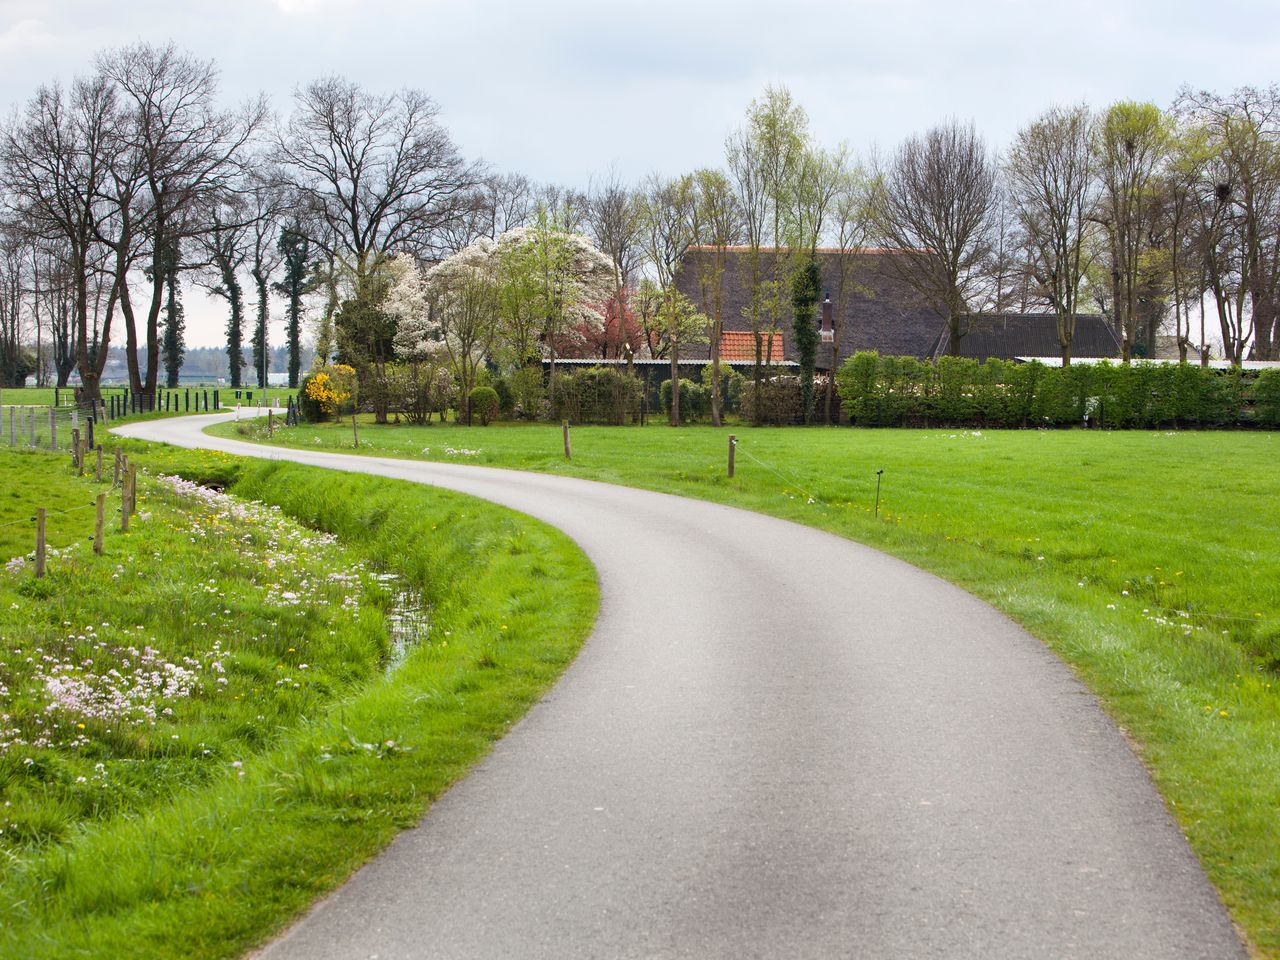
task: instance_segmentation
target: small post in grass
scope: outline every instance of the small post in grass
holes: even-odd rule
[[[82,445],[80,432],[78,428],[72,428],[72,437],[73,461],[76,467],[78,476],[83,476],[84,470],[84,451]]]
[[[268,414],[267,418],[268,436],[269,438],[273,436],[273,413],[271,408],[268,408],[267,412]]]
[[[101,555],[103,551],[103,542],[105,522],[105,507],[106,493],[98,493],[96,501],[95,531],[93,545],[94,555]]]
[[[883,469],[876,470],[877,482],[875,504],[875,517],[878,518],[878,513],[880,502],[881,482],[881,478],[884,471]]]
[[[45,507],[39,507],[36,511],[36,527],[35,570],[36,578],[44,577],[46,562],[46,524],[47,512]]]
[[[95,478],[98,483],[101,483],[103,478],[103,449],[100,444],[96,449],[96,465]]]
[[[137,496],[136,489],[136,474],[137,470],[136,465],[130,464],[128,468],[128,488],[129,510],[131,515],[136,513]]]
[[[354,448],[358,449],[359,443],[356,411],[353,407],[352,416],[353,435],[354,443]]]
[[[733,478],[735,474],[735,453],[737,440],[735,435],[729,435],[728,440],[728,451],[727,474],[728,478]]]
[[[114,452],[113,477],[112,483],[114,487],[119,486],[121,480],[122,458],[121,451],[117,448]]]

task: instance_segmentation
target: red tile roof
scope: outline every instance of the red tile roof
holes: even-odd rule
[[[723,331],[721,341],[720,354],[722,362],[755,362],[755,335],[749,331]],[[782,334],[776,333],[764,338],[761,345],[761,356],[762,362],[769,359],[775,362],[784,360]]]

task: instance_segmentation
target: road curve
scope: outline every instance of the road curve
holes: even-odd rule
[[[567,673],[471,774],[436,802],[427,816],[261,953],[269,958],[549,958],[1123,958],[1229,958],[1246,956],[1224,909],[1138,760],[1090,694],[1042,644],[989,606],[927,573],[858,544],[804,526],[704,502],[551,475],[263,447],[200,434],[217,415],[144,422],[117,429],[123,435],[415,481],[461,491],[525,512],[562,529],[581,546],[598,569],[603,603],[596,629]]]

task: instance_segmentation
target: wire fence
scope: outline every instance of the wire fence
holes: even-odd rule
[[[71,451],[76,430],[87,431],[94,419],[76,407],[36,406],[0,406],[0,430],[3,438],[0,443],[9,448],[31,448],[52,451]]]

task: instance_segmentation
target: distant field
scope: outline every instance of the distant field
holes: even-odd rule
[[[48,388],[6,388],[0,391],[0,405],[37,406],[49,406],[55,402],[55,388]],[[184,383],[181,387],[175,388],[175,392],[180,392],[189,388],[194,391],[198,389],[219,390],[221,399],[224,405],[234,405],[235,391],[227,386],[210,382],[202,385]],[[286,397],[296,395],[297,391],[286,387],[269,387],[266,392],[268,399],[279,399],[283,405]],[[74,388],[67,387],[57,390],[59,402],[63,405],[70,405],[74,400]],[[246,394],[251,391],[255,402],[263,392],[254,387],[240,388]],[[104,394],[119,394],[122,388],[118,386],[104,387]]]
[[[1280,555],[1280,434],[1241,432],[1147,432],[782,429],[738,428],[736,478],[726,478],[727,431],[707,427],[573,428],[573,461],[564,461],[560,427],[543,425],[384,427],[361,423],[359,453],[553,472],[720,501],[805,523],[879,547],[956,582],[1005,611],[1069,661],[1137,741],[1153,775],[1232,912],[1263,956],[1280,957]],[[275,432],[274,442],[306,449],[352,450],[350,425],[304,425]],[[229,424],[213,428],[220,435],[262,440],[263,424]],[[832,591],[841,590],[841,571],[815,569],[804,574],[829,579]],[[876,470],[883,470],[880,515],[875,516]]]

